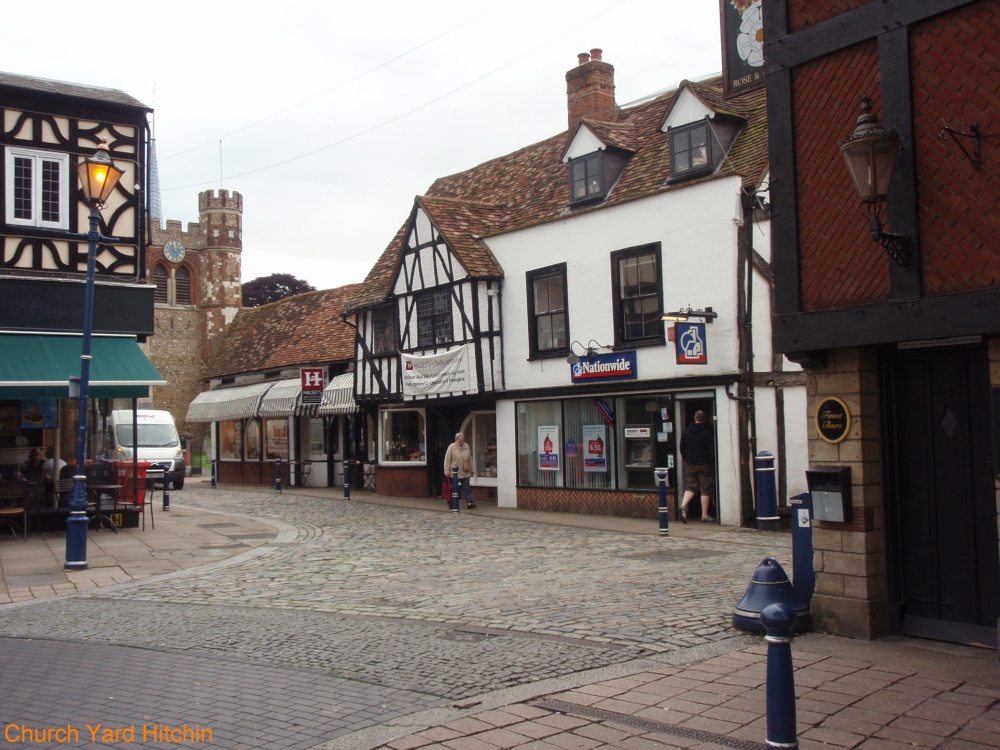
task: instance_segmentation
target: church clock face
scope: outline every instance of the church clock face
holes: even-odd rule
[[[182,243],[176,240],[168,240],[163,246],[163,253],[165,258],[169,261],[175,263],[182,261],[185,256],[186,252]]]

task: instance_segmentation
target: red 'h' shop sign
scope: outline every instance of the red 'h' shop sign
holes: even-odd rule
[[[321,403],[323,391],[326,385],[324,368],[300,368],[300,373],[302,396],[302,404]]]

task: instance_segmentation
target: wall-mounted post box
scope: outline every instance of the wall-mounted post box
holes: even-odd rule
[[[816,466],[806,470],[807,483],[811,497],[813,517],[817,521],[840,522],[847,522],[851,520],[851,474],[850,467],[832,466]]]

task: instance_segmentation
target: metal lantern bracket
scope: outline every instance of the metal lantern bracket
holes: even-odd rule
[[[981,157],[981,142],[983,138],[997,137],[1000,133],[986,134],[980,133],[979,122],[972,122],[967,125],[970,132],[966,132],[954,129],[949,126],[945,126],[940,129],[939,134],[942,140],[951,140],[955,142],[972,164],[974,169],[980,169],[983,165]],[[973,138],[973,145],[971,154],[959,138]]]

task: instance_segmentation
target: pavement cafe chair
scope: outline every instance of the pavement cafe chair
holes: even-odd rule
[[[152,500],[158,482],[161,486],[165,475],[164,471],[146,470],[144,484],[139,487],[138,491],[134,496],[131,479],[119,496],[123,499],[118,505],[122,507],[138,510],[142,517],[142,530],[145,531],[145,511],[148,506],[151,520],[151,527],[155,530],[154,506]]]
[[[16,538],[16,531],[19,527],[23,538],[26,542],[29,532],[29,517],[28,510],[30,502],[29,488],[25,485],[19,484],[0,486],[0,524],[8,527]]]

